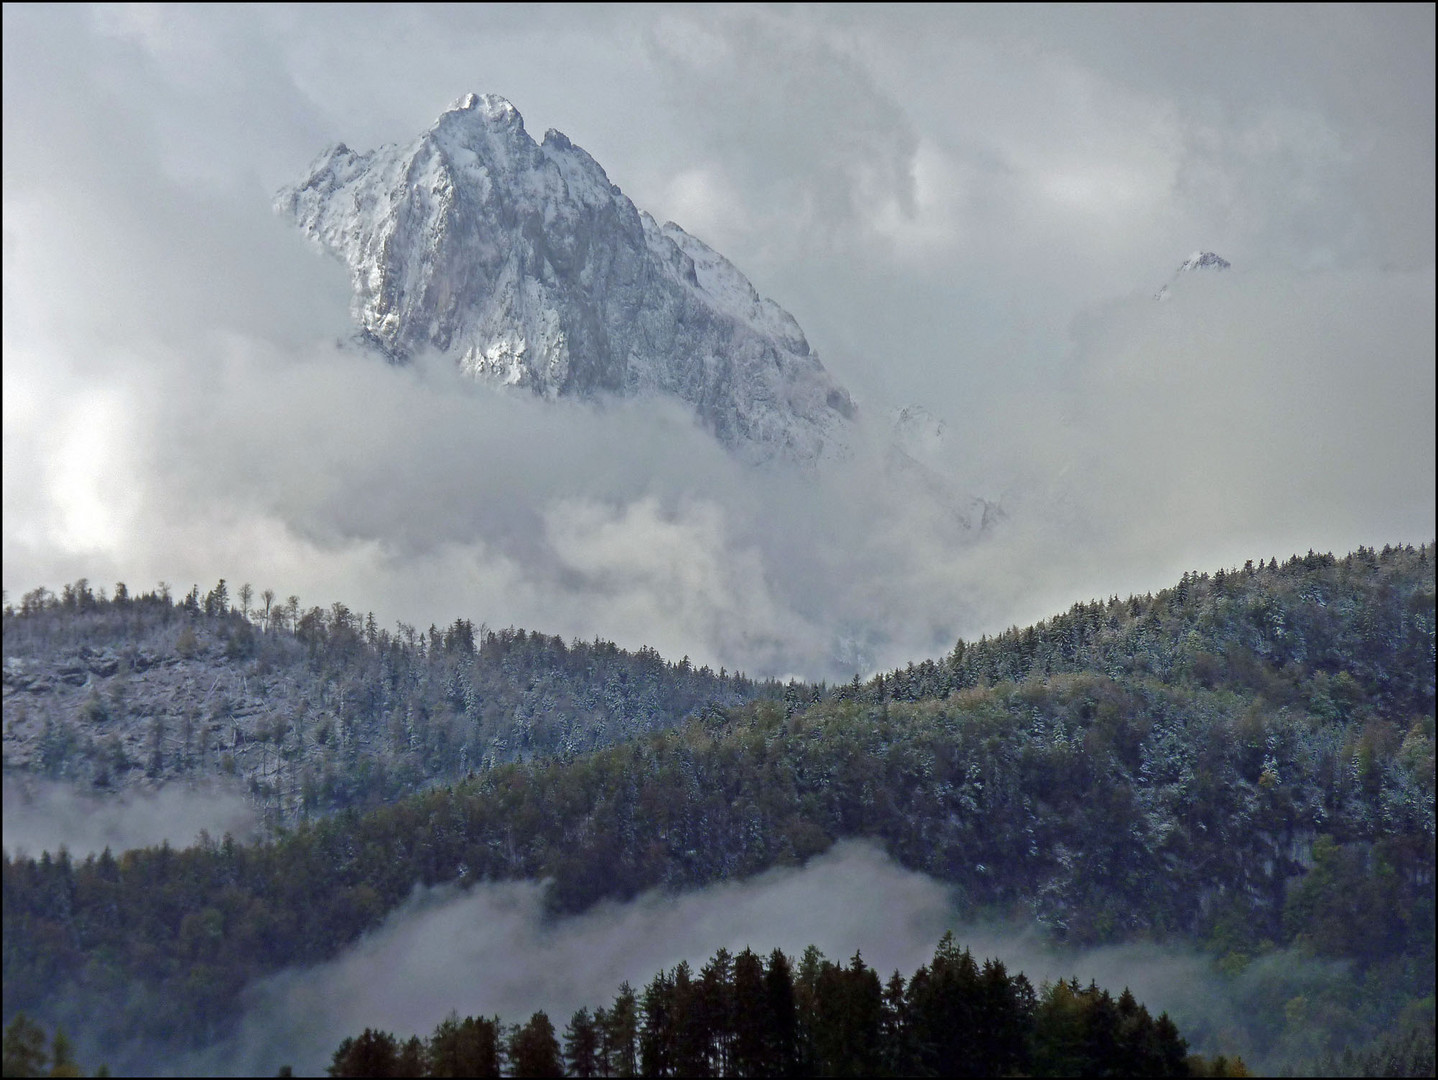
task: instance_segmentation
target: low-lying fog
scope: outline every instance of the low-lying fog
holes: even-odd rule
[[[194,844],[202,831],[217,841],[227,834],[242,842],[258,834],[258,817],[241,790],[210,782],[188,785],[173,784],[146,791],[133,789],[104,794],[76,789],[73,785],[7,772],[3,785],[3,848],[7,855],[37,857],[43,852],[58,853],[62,847],[77,861],[108,848],[116,855],[126,850],[168,843],[178,849]]]
[[[728,882],[676,896],[649,893],[628,904],[605,903],[580,916],[552,919],[544,914],[542,883],[520,882],[420,890],[380,927],[330,963],[269,978],[250,991],[242,1024],[236,1036],[190,1059],[158,1063],[175,1076],[198,1071],[229,1075],[272,1075],[283,1063],[310,1075],[323,1070],[341,1039],[370,1027],[426,1037],[453,1009],[461,1015],[498,1015],[507,1023],[521,1022],[543,1008],[560,1033],[575,1009],[610,1005],[623,980],[639,991],[658,972],[686,959],[696,971],[720,947],[766,953],[778,946],[795,959],[809,943],[843,963],[857,951],[884,979],[896,968],[907,977],[928,960],[947,929],[978,958],[997,957],[1035,983],[1074,976],[1119,992],[1126,985],[1155,1013],[1168,1010],[1196,1050],[1241,1052],[1251,1065],[1263,1061],[1245,1031],[1270,1026],[1246,1012],[1243,1001],[1264,988],[1289,987],[1287,994],[1267,996],[1281,1003],[1323,972],[1319,966],[1282,956],[1251,968],[1245,982],[1229,985],[1213,973],[1209,959],[1189,951],[1142,944],[1078,951],[1052,948],[1033,927],[974,922],[953,907],[949,888],[929,877],[905,870],[868,843],[844,842],[799,869],[773,870],[746,882]]]

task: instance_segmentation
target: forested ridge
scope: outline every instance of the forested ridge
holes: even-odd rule
[[[606,641],[572,641],[515,628],[497,630],[462,619],[423,632],[401,622],[393,633],[340,603],[303,610],[296,595],[280,602],[268,588],[257,598],[248,584],[233,598],[224,580],[203,595],[197,585],[177,601],[166,588],[135,595],[122,582],[110,594],[82,579],[54,593],[38,588],[4,610],[5,767],[7,772],[64,780],[108,792],[168,782],[236,778],[270,824],[286,824],[348,806],[377,806],[441,780],[455,780],[496,764],[550,755],[570,756],[674,725],[701,707],[734,705],[780,693],[780,686],[663,658],[650,647],[630,652]]]
[[[1330,978],[1254,1006],[1255,1036],[1316,1056],[1432,1016],[1434,965],[1434,587],[1431,547],[1317,555],[1185,579],[1157,595],[1085,604],[1029,629],[956,647],[949,656],[840,688],[790,687],[780,699],[704,709],[682,725],[582,755],[502,765],[363,814],[350,809],[249,846],[222,839],[181,851],[165,847],[73,860],[64,855],[4,859],[4,1006],[65,1024],[195,1041],[219,1035],[233,1019],[240,989],[265,973],[334,956],[423,884],[550,877],[549,903],[559,911],[796,864],[845,837],[871,837],[902,864],[952,883],[966,911],[1032,918],[1068,942],[1152,940],[1198,943],[1235,979],[1281,953],[1337,959]]]

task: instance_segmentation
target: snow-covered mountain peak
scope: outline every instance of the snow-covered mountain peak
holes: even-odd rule
[[[689,402],[708,429],[742,456],[755,462],[780,457],[805,462],[846,450],[854,403],[818,360],[791,314],[758,293],[734,264],[672,222],[661,226],[634,206],[590,155],[554,129],[536,144],[515,107],[497,94],[465,94],[413,143],[358,154],[339,143],[315,160],[303,181],[278,193],[276,208],[350,268],[361,337],[398,363],[424,350],[444,351],[474,378],[546,397],[663,394]]]
[[[1189,272],[1197,270],[1227,270],[1232,266],[1229,262],[1213,252],[1195,251],[1178,269],[1179,273]]]
[[[1163,301],[1171,298],[1171,288],[1183,274],[1201,271],[1207,272],[1218,271],[1225,271],[1231,268],[1231,263],[1215,253],[1196,250],[1178,267],[1173,277],[1154,294],[1155,299]]]
[[[522,128],[522,118],[516,107],[505,98],[497,94],[468,92],[457,99],[441,115],[437,123],[441,123],[448,117],[454,114],[470,114],[470,118],[482,120],[488,123],[503,126],[518,126]]]

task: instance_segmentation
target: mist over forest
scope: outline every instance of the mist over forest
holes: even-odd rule
[[[177,601],[152,594],[103,599],[82,582],[55,598],[38,589],[6,612],[6,700],[32,739],[10,724],[6,751],[56,780],[94,775],[116,791],[151,790],[162,773],[192,785],[258,762],[247,789],[268,820],[264,842],[202,834],[194,847],[7,856],[8,1005],[69,1026],[88,1053],[140,1071],[197,1053],[195,1070],[270,1068],[280,1050],[309,1063],[355,1027],[424,1032],[453,1010],[567,1008],[671,952],[703,956],[714,948],[787,947],[855,939],[875,963],[913,963],[942,927],[1046,980],[1069,963],[1099,972],[1178,1020],[1192,1050],[1240,1057],[1260,1068],[1340,1068],[1343,1054],[1421,1064],[1432,948],[1432,548],[1297,557],[1184,578],[1159,594],[1087,602],[1024,630],[957,644],[947,655],[841,685],[754,683],[606,645],[455,625],[409,641],[366,625],[342,607],[263,622],[223,603],[224,586]],[[563,692],[558,673],[602,659],[655,703],[646,735],[610,729],[603,742],[576,753],[563,726],[491,727],[482,704],[508,679]],[[155,721],[133,723],[141,695],[116,696],[138,668],[187,716],[186,696],[231,668],[265,688],[313,687],[290,723],[252,740],[227,695],[208,709],[211,751],[172,741]],[[68,679],[92,686],[76,717],[57,707]],[[303,763],[293,788],[274,787],[279,760]],[[703,686],[737,695],[723,706],[684,696]],[[147,990],[118,1001],[107,988],[133,981]],[[80,948],[51,955],[54,937],[75,935]],[[492,757],[514,739],[527,748],[516,758]],[[490,965],[515,975],[470,981]],[[507,960],[525,942],[534,965]],[[126,799],[158,809],[162,795]]]
[[[417,893],[383,925],[339,958],[315,968],[280,974],[257,986],[238,1032],[225,1043],[174,1064],[174,1076],[212,1071],[229,1075],[264,1074],[290,1062],[300,1072],[321,1072],[336,1047],[335,1032],[358,1033],[364,1026],[400,1032],[429,1032],[450,1013],[523,1019],[541,1008],[557,1019],[607,1001],[622,982],[641,987],[658,971],[687,960],[696,972],[718,947],[767,954],[776,947],[796,957],[810,944],[841,962],[858,952],[885,979],[894,969],[908,973],[929,960],[935,943],[947,930],[978,958],[1001,958],[1013,972],[1024,972],[1035,985],[1075,977],[1118,990],[1127,986],[1155,1015],[1167,1011],[1200,1051],[1239,1053],[1255,1065],[1263,1063],[1233,1035],[1241,1027],[1231,990],[1199,952],[1153,944],[1067,950],[1046,942],[1029,926],[967,922],[941,881],[902,870],[873,845],[843,843],[799,869],[771,871],[745,883],[726,883],[680,896],[649,894],[627,904],[602,904],[584,915],[554,919],[544,913],[541,884],[487,885],[458,895],[447,889]],[[1316,981],[1322,965],[1297,957],[1284,957],[1255,978],[1297,986]]]
[[[111,1069],[123,1074],[634,1072],[913,1071],[1432,1074],[1434,959],[1435,119],[1432,6],[1279,8],[180,7],[4,6],[3,613],[5,1074]],[[982,1032],[967,1058],[938,1032]]]

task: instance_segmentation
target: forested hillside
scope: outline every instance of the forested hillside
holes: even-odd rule
[[[352,810],[300,826],[265,844],[212,843],[184,851],[161,848],[86,859],[4,860],[4,1007],[65,1024],[198,1040],[223,1032],[247,983],[283,966],[329,958],[394,909],[417,883],[548,877],[555,909],[576,912],[601,899],[702,884],[804,860],[843,837],[873,837],[903,864],[953,884],[964,911],[1033,919],[1066,941],[1160,940],[1201,945],[1234,978],[1278,955],[1332,958],[1324,976],[1299,988],[1271,979],[1247,1007],[1252,1037],[1291,1057],[1328,1053],[1432,1017],[1434,966],[1434,580],[1431,547],[1301,558],[1185,580],[1158,595],[1087,604],[1030,629],[956,647],[948,657],[813,697],[813,691],[703,713],[673,731],[652,733],[586,755],[503,765],[362,815]]]
[[[110,597],[81,580],[56,595],[40,588],[4,613],[4,768],[107,791],[208,778],[237,777],[271,824],[288,823],[342,806],[377,806],[436,781],[457,779],[496,764],[548,755],[569,756],[674,725],[699,707],[737,705],[781,689],[724,672],[664,661],[652,648],[630,653],[607,641],[573,642],[513,628],[495,631],[463,619],[422,633],[402,623],[394,634],[339,604],[303,611],[296,596],[280,603],[268,589],[257,602],[248,585],[233,604],[224,580],[203,596],[197,587],[177,603],[165,591],[134,595],[121,583]]]

